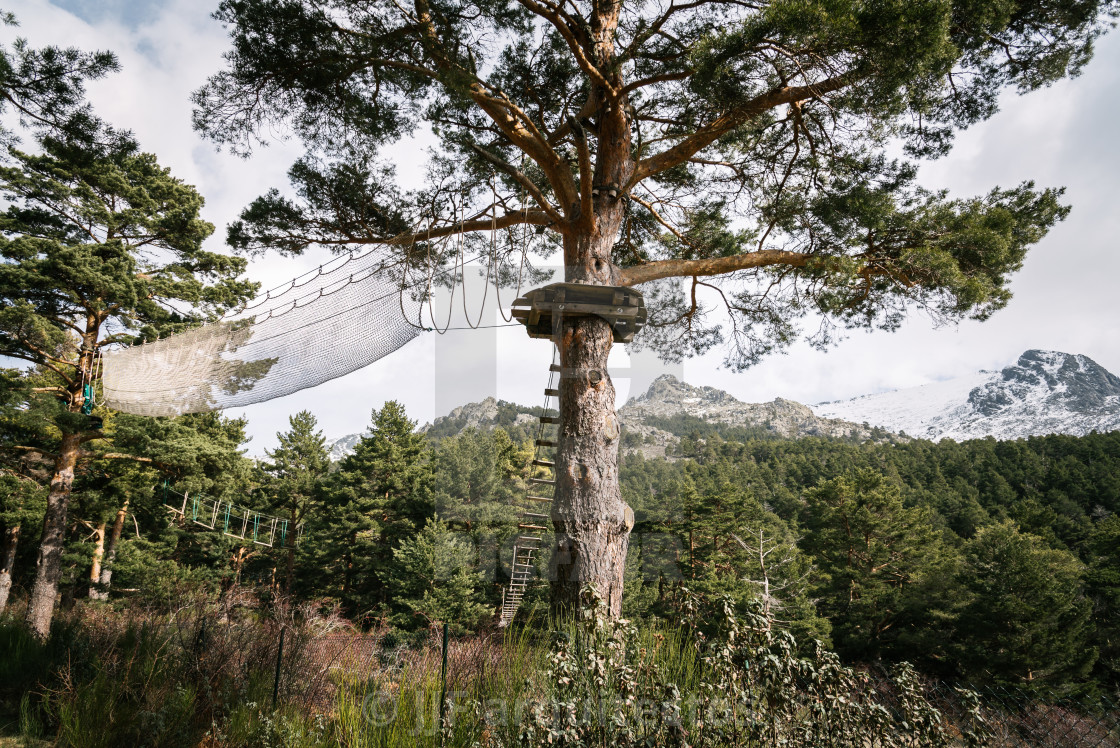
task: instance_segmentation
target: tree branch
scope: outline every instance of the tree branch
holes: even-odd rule
[[[686,79],[694,73],[690,70],[673,73],[668,73],[637,80],[626,85],[622,90],[623,95],[628,94],[640,88],[659,83]]]
[[[523,173],[518,169],[496,155],[473,143],[467,144],[484,159],[513,177],[554,221],[558,223],[564,220],[563,216],[557,212],[555,208],[534,183]]]
[[[489,87],[470,71],[448,59],[442,50],[446,48],[436,29],[427,0],[413,0],[422,39],[427,51],[442,70],[457,76],[465,75],[474,80],[469,87],[469,96],[482,111],[490,117],[505,136],[517,147],[538,163],[548,179],[561,204],[570,204],[574,199],[576,192],[571,173],[566,164],[548,143],[546,139],[527,115],[501,92],[492,92]]]
[[[508,213],[495,219],[487,218],[460,222],[456,224],[423,230],[412,233],[404,233],[391,237],[366,240],[361,243],[374,244],[386,244],[399,246],[408,245],[421,240],[440,238],[476,231],[487,231],[524,224],[546,226],[553,225],[554,221],[551,216],[543,211],[517,211],[512,213]]]
[[[632,286],[658,279],[670,277],[707,276],[720,275],[741,270],[778,265],[804,267],[810,258],[808,254],[778,250],[764,250],[735,256],[688,260],[677,259],[657,261],[638,266],[620,269],[620,285]]]
[[[6,449],[15,450],[33,453],[38,453],[46,457],[58,458],[58,454],[42,448],[18,445],[10,445],[3,448]]]
[[[618,91],[607,79],[589,58],[573,32],[561,9],[545,0],[538,2],[531,0],[518,0],[519,3],[534,13],[547,20],[553,25],[564,39],[573,55],[577,64],[594,84],[601,87],[613,97],[618,95]]]
[[[675,146],[640,161],[626,186],[627,190],[646,178],[682,163],[726,133],[769,109],[838,90],[850,84],[853,78],[846,73],[812,84],[794,87],[784,86],[767,92],[725,113],[683,140]]]
[[[474,83],[470,90],[472,99],[486,113],[513,145],[522,150],[541,167],[561,205],[570,205],[575,202],[578,192],[568,164],[558,155],[545,138],[527,116],[506,98],[492,95],[482,83]]]
[[[151,464],[158,464],[152,458],[136,456],[123,453],[106,453],[102,454],[89,454],[88,456],[94,459],[114,459],[129,460],[142,463]]]
[[[650,202],[643,200],[632,194],[627,194],[626,196],[643,207],[663,226],[687,246],[692,246],[692,244],[682,233],[668,222],[653,206]]]
[[[594,173],[591,165],[590,154],[585,130],[579,122],[574,119],[570,121],[570,125],[575,135],[578,156],[580,183],[579,181],[580,197],[580,221],[585,224],[592,233],[596,232],[596,225],[592,193],[594,177]]]
[[[2,355],[13,358],[44,366],[56,374],[71,386],[75,383],[74,379],[63,372],[51,362],[16,351],[2,351]],[[68,366],[75,366],[75,364],[64,362]]]

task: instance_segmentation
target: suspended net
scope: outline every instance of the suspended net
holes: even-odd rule
[[[521,236],[505,231],[507,246],[500,250],[496,242],[499,232],[493,221],[488,240],[461,232],[412,244],[402,259],[401,248],[376,248],[363,254],[353,251],[284,284],[218,321],[156,342],[104,352],[101,359],[104,404],[121,412],[147,416],[170,416],[244,406],[291,394],[356,371],[396,351],[426,329],[442,333],[450,329],[451,311],[441,323],[431,305],[434,286],[449,287],[453,305],[456,283],[463,283],[462,301],[468,328],[480,327],[488,294],[484,293],[477,321],[467,312],[466,283],[467,265],[485,259],[485,287],[494,286],[496,304],[501,308],[500,285],[517,281],[515,294],[520,293],[522,279],[529,273],[526,260],[532,241],[528,225]],[[451,226],[468,214],[464,199],[453,202]],[[509,260],[520,251],[520,263]],[[409,260],[419,267],[409,271]]]
[[[419,334],[420,307],[425,295],[403,288],[403,271],[380,250],[363,254],[351,253],[291,281],[219,321],[162,340],[103,353],[103,384],[105,404],[119,411],[146,416],[169,416],[243,406],[287,395],[358,370],[394,352]]]

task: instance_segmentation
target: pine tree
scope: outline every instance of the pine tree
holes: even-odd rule
[[[118,58],[110,51],[84,52],[77,49],[52,46],[32,48],[20,37],[10,46],[0,46],[0,115],[13,110],[21,126],[36,132],[87,139],[97,134],[98,123],[85,99],[85,86],[88,81],[95,80],[119,69]],[[16,133],[0,125],[0,148],[15,143]],[[0,23],[8,27],[19,26],[13,13],[0,11]]]
[[[301,251],[310,244],[377,244],[401,263],[421,264],[441,251],[432,241],[463,233],[482,250],[489,243],[476,232],[540,229],[550,250],[561,248],[565,282],[609,286],[643,286],[652,319],[642,338],[672,360],[726,344],[728,364],[743,368],[801,338],[800,320],[814,314],[812,343],[826,346],[843,326],[898,329],[908,309],[919,306],[943,321],[988,317],[1010,300],[1009,280],[1029,251],[1068,210],[1057,191],[1025,184],[963,199],[921,188],[914,159],[948,153],[955,133],[994,114],[1003,90],[1032,91],[1081,71],[1117,9],[1110,0],[770,0],[746,3],[711,0],[671,4],[484,0],[466,5],[428,0],[222,0],[216,13],[233,37],[226,67],[196,93],[195,125],[216,142],[244,152],[282,125],[302,140],[309,153],[291,168],[292,196],[271,190],[248,207],[229,235],[237,246]],[[554,521],[559,544],[574,551],[560,568],[554,594],[557,606],[575,606],[588,583],[618,608],[632,514],[619,495],[616,399],[607,364],[613,334],[604,318],[567,315],[558,341],[564,371],[592,373],[562,378]],[[380,160],[388,145],[427,131],[438,140],[425,187],[408,192],[395,184],[393,165]],[[517,272],[513,252],[500,251],[501,270]]]
[[[819,610],[833,622],[834,641],[841,653],[857,659],[879,658],[897,633],[899,621],[912,607],[923,603],[914,596],[915,586],[925,575],[938,573],[944,549],[934,526],[932,513],[925,507],[904,507],[899,486],[874,470],[860,468],[806,490],[805,547],[819,563]]]
[[[479,568],[486,580],[492,582],[499,578],[498,571],[502,551],[510,551],[519,519],[518,507],[526,494],[533,456],[531,443],[513,441],[504,429],[496,428],[486,434],[471,428],[456,436],[441,439],[435,447],[432,456],[432,496],[436,513],[453,529],[466,531],[478,551]],[[497,605],[500,599],[500,587],[493,585],[488,588],[490,601]]]
[[[433,514],[430,492],[430,449],[423,435],[415,433],[415,422],[407,418],[403,406],[395,401],[388,401],[381,409],[373,411],[370,432],[359,441],[352,454],[345,458],[327,489],[328,510],[321,524],[310,529],[318,536],[319,554],[339,565],[338,574],[342,581],[338,595],[351,613],[366,615],[382,610],[388,601],[386,584],[393,548],[416,533]]]
[[[41,153],[31,154],[10,147],[7,166],[0,167],[0,191],[9,203],[0,222],[0,355],[30,362],[47,381],[32,394],[41,402],[35,407],[54,427],[47,445],[15,445],[40,447],[55,460],[28,623],[38,636],[47,636],[58,584],[71,488],[79,461],[88,457],[87,443],[106,438],[98,417],[92,417],[94,368],[98,350],[111,344],[148,339],[187,327],[198,319],[234,307],[252,293],[253,285],[236,278],[246,267],[243,259],[202,250],[202,243],[214,228],[198,216],[204,201],[194,188],[174,178],[125,134],[100,125],[93,140],[66,140],[47,135],[40,139]],[[183,304],[196,306],[198,317],[182,313]],[[113,452],[101,450],[103,460]]]
[[[965,547],[965,558],[959,582],[967,597],[958,615],[955,653],[960,667],[973,679],[1006,684],[1060,686],[1081,680],[1091,669],[1099,653],[1088,642],[1088,628],[1092,606],[1084,591],[1084,567],[1070,552],[1048,548],[1040,538],[1019,532],[1013,524],[1007,522],[982,528]]]
[[[1101,653],[1098,668],[1104,681],[1113,684],[1120,683],[1120,514],[1112,514],[1096,525],[1087,545],[1088,567],[1086,574],[1086,586],[1093,603],[1092,619],[1093,633],[1092,641]]]
[[[279,510],[289,523],[286,545],[285,591],[291,591],[295,567],[296,548],[294,543],[296,528],[308,518],[310,514],[321,509],[322,495],[322,484],[330,469],[329,454],[321,431],[316,430],[317,420],[308,410],[289,417],[290,431],[277,433],[279,447],[265,453],[270,461],[262,466],[270,479],[264,488],[270,499],[269,505],[272,510]]]
[[[467,535],[454,533],[439,518],[429,518],[422,530],[414,536],[404,539],[393,552],[393,565],[389,568],[388,579],[394,613],[393,621],[404,628],[411,629],[422,623],[445,622],[458,631],[473,630],[492,609],[483,604],[480,588],[483,576],[475,570],[477,562],[476,553]]]
[[[13,581],[13,576],[23,528],[30,525],[41,515],[46,503],[44,456],[38,452],[12,448],[35,440],[28,438],[45,427],[24,406],[28,399],[32,380],[17,370],[0,369],[0,614],[6,608]]]

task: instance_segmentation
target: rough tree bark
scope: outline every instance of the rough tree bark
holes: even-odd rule
[[[618,448],[619,426],[614,406],[615,390],[606,370],[612,337],[609,325],[599,318],[579,318],[564,322],[560,345],[562,371],[560,404],[561,420],[558,444],[555,499],[551,516],[556,534],[552,603],[560,610],[575,610],[583,587],[591,584],[610,606],[612,616],[621,614],[623,571],[634,514],[621,498],[618,477]]]
[[[89,597],[92,599],[103,599],[99,596],[97,585],[99,584],[103,558],[105,553],[106,529],[106,522],[100,522],[93,530],[96,539],[91,559],[91,567],[89,577]]]
[[[61,570],[61,562],[64,546],[68,506],[77,461],[81,448],[82,438],[81,434],[67,434],[62,438],[50,486],[37,564],[36,578],[30,599],[27,614],[27,624],[34,634],[41,639],[46,639],[49,633]]]
[[[591,584],[608,605],[611,616],[621,615],[624,565],[635,514],[621,498],[618,470],[619,424],[615,408],[615,391],[606,366],[613,339],[609,323],[598,317],[563,318],[558,343],[562,369],[560,389],[560,426],[557,449],[555,492],[551,516],[556,534],[552,603],[557,610],[578,610],[581,590]],[[610,258],[624,220],[622,187],[633,174],[629,106],[618,67],[614,65],[613,35],[618,24],[620,3],[598,5],[590,28],[597,69],[616,71],[594,85],[591,95],[600,101],[595,164],[592,172],[584,124],[572,121],[580,162],[579,204],[570,206],[571,222],[564,232],[565,281],[595,285],[618,285],[621,273]],[[592,184],[585,183],[588,174],[593,174]]]
[[[4,534],[2,549],[0,553],[0,613],[5,611],[12,584],[12,573],[15,561],[21,529],[21,525],[17,524],[6,528]]]
[[[127,516],[129,504],[127,498],[122,507],[118,510],[104,547],[104,556],[100,563],[99,575],[96,580],[96,586],[91,586],[90,595],[92,599],[103,600],[108,599],[115,559]]]
[[[34,634],[44,640],[48,637],[61,573],[61,561],[65,542],[68,508],[77,462],[81,454],[83,443],[98,436],[99,432],[65,433],[60,441],[49,491],[36,570],[36,576],[27,611],[27,624]],[[76,368],[77,374],[68,386],[70,413],[78,413],[84,401],[83,384],[92,370],[98,335],[103,318],[91,313],[87,315]]]

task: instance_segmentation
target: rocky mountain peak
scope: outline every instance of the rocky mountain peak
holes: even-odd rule
[[[817,412],[823,415],[862,420],[892,430],[932,439],[945,438],[963,439],[990,436],[1007,439],[1054,433],[1082,435],[1094,430],[1108,431],[1120,428],[1120,379],[1087,356],[1054,351],[1031,349],[1021,354],[1015,363],[996,372],[985,371],[919,387],[865,396],[842,402],[817,405]]]
[[[727,392],[710,386],[696,387],[680,380],[671,374],[664,374],[653,381],[645,393],[629,400],[627,406],[642,404],[658,404],[668,407],[677,407],[694,415],[703,415],[698,411],[711,407],[732,404],[742,404]]]
[[[800,403],[780,398],[768,403],[744,403],[723,390],[708,386],[693,386],[666,373],[652,383],[646,393],[631,399],[619,411],[619,417],[626,431],[640,437],[643,445],[641,449],[648,456],[665,453],[663,448],[677,439],[664,428],[666,420],[681,417],[700,419],[709,423],[762,430],[767,433],[786,438],[798,438],[808,436],[824,436],[865,440],[873,438],[872,429],[855,423],[819,417],[808,407]]]

